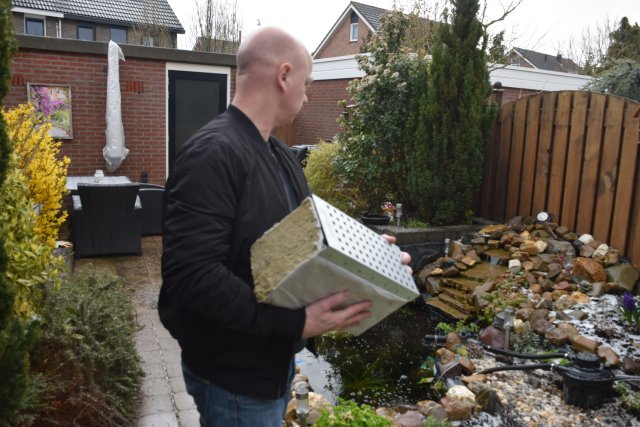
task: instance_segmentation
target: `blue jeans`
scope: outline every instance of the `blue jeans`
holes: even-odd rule
[[[194,399],[200,415],[200,427],[281,427],[287,404],[290,399],[290,394],[288,390],[281,399],[274,400],[254,398],[244,395],[233,393],[198,376],[189,370],[183,362],[182,368],[187,391]],[[291,383],[295,369],[292,361],[287,389],[291,389]]]

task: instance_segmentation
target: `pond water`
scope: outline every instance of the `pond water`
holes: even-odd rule
[[[323,390],[316,390],[333,402],[339,397],[370,405],[375,407],[384,406],[393,407],[400,404],[414,404],[418,401],[433,397],[429,384],[419,384],[422,377],[420,367],[423,361],[423,339],[426,334],[433,334],[438,323],[444,320],[441,314],[421,303],[411,303],[398,310],[358,337],[342,334],[317,339],[318,358],[315,362],[306,360],[308,364],[321,364],[320,369],[301,369],[309,377],[311,386]],[[321,374],[325,378],[318,378]]]

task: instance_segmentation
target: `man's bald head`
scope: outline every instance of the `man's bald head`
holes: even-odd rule
[[[266,27],[255,31],[242,41],[237,54],[237,71],[239,75],[255,72],[255,70],[264,70],[285,62],[297,63],[309,60],[309,55],[303,44],[281,29],[270,27]]]
[[[269,27],[257,30],[244,39],[239,48],[237,55],[237,73],[235,93],[232,103],[251,119],[266,141],[273,128],[289,124],[308,100],[306,90],[312,79],[312,61],[309,53],[302,43],[281,29]]]

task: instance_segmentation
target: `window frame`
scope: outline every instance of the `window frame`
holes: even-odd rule
[[[150,35],[145,35],[142,37],[141,44],[142,46],[151,47],[155,47],[156,45],[155,37]]]
[[[358,22],[354,23],[351,23],[350,26],[350,37],[349,41],[351,42],[355,42],[358,41],[359,31],[359,26]],[[355,31],[355,36],[354,34]]]
[[[111,26],[110,29],[110,40],[114,41],[115,43],[122,44],[127,44],[128,38],[128,32],[127,27],[117,26]],[[115,40],[113,40],[113,31],[116,30],[124,31],[124,42],[121,43]]]
[[[76,37],[78,40],[89,41],[96,41],[96,27],[97,26],[86,23],[78,23],[76,27]],[[86,29],[88,29],[92,31],[92,39],[81,38],[80,35],[81,28]]]
[[[24,31],[25,35],[38,36],[46,36],[46,16],[26,15],[25,13],[24,20]],[[28,21],[35,22],[33,23],[38,22],[42,24],[42,35],[29,33],[28,30]]]
[[[349,35],[349,42],[354,42],[358,41],[359,33],[359,19],[358,14],[354,11],[352,11],[351,14],[350,18]]]

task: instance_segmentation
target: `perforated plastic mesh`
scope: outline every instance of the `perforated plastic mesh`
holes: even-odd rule
[[[390,245],[375,232],[342,212],[320,198],[314,195],[313,199],[328,246],[342,254],[348,259],[344,266],[353,272],[371,281],[376,281],[375,272],[403,286],[413,293],[418,293],[415,284],[406,267],[399,262],[400,256],[400,249],[394,245]]]

